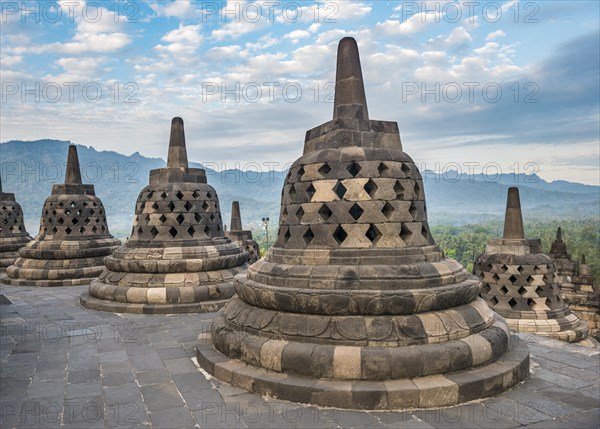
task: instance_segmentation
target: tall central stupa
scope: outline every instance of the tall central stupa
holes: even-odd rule
[[[215,317],[211,333],[201,333],[197,343],[199,364],[215,377],[252,392],[292,401],[345,408],[390,409],[451,405],[500,393],[526,378],[529,368],[529,351],[522,341],[511,335],[505,322],[478,297],[481,282],[455,260],[445,258],[429,232],[422,177],[414,162],[402,149],[397,123],[369,119],[357,44],[351,37],[339,42],[333,119],[307,132],[303,155],[292,165],[283,188],[278,240],[266,257],[235,278],[236,296]]]

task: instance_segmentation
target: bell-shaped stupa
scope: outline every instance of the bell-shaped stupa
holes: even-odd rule
[[[433,240],[428,227],[422,177],[411,157],[403,153],[397,123],[369,119],[357,44],[353,38],[343,38],[339,44],[333,120],[307,132],[303,155],[292,164],[284,185],[277,241],[267,255],[234,280],[237,294],[215,317],[211,333],[201,333],[197,342],[199,364],[215,377],[252,392],[298,402],[345,408],[390,409],[451,405],[500,393],[524,379],[529,371],[529,351],[522,341],[512,337],[504,321],[478,297],[480,281],[454,260],[446,259]]]
[[[230,229],[224,233],[225,235],[238,244],[248,253],[248,263],[251,264],[260,259],[260,249],[257,243],[253,238],[251,230],[243,230],[240,211],[239,202],[233,200],[232,205]]]
[[[83,294],[80,301],[86,307],[105,311],[143,313],[178,313],[212,311],[219,309],[234,294],[233,277],[247,268],[247,253],[224,235],[218,197],[214,188],[207,184],[205,169],[188,168],[183,119],[177,117],[172,120],[167,167],[150,171],[150,184],[141,191],[136,202],[135,217],[130,238],[124,246],[118,248],[111,257],[105,259],[106,268],[97,280],[91,283],[88,294]]]
[[[32,239],[25,229],[23,213],[21,206],[16,200],[14,193],[4,193],[2,187],[2,181],[0,176],[0,273],[5,272],[7,267],[15,262],[19,255],[18,249],[24,246]]]
[[[585,255],[582,255],[581,261],[578,265],[575,273],[571,279],[571,288],[561,288],[561,295],[573,312],[579,316],[582,320],[586,321],[590,330],[590,335],[597,340],[600,340],[600,288],[595,282],[595,277],[590,266],[587,265]]]
[[[94,185],[82,183],[76,145],[69,145],[65,179],[65,183],[53,185],[51,194],[46,200],[43,206],[39,234],[23,248],[19,249],[19,256],[0,278],[3,284],[35,286],[71,286],[88,284],[103,271],[103,258],[107,256],[119,245],[119,241],[110,235],[107,223],[105,210],[100,199],[95,196]]]
[[[494,311],[505,317],[510,328],[515,331],[532,333],[570,342],[580,341],[586,337],[588,328],[569,308],[561,298],[560,291],[555,279],[555,267],[552,258],[542,252],[540,239],[525,239],[518,187],[510,187],[508,193],[503,239],[489,239],[485,252],[476,261],[474,271],[483,281],[481,295]]]

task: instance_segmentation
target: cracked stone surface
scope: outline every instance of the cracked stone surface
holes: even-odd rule
[[[497,397],[446,408],[425,410],[357,411],[318,407],[262,398],[209,377],[195,363],[195,344],[199,330],[209,332],[213,313],[167,315],[117,314],[94,311],[80,306],[77,299],[86,286],[47,288],[2,286],[0,290],[13,304],[0,306],[1,335],[0,340],[0,427],[5,428],[65,427],[72,428],[291,428],[297,427],[320,428],[361,427],[376,428],[511,428],[520,427],[543,428],[588,428],[599,427],[600,363],[598,350],[530,334],[520,334],[531,350],[531,375],[526,381]]]

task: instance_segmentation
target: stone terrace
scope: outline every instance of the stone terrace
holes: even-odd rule
[[[79,296],[86,286],[47,288],[17,287],[3,286],[0,290],[13,304],[0,304],[1,333],[0,342],[0,427],[145,428],[290,428],[294,427],[321,428],[354,427],[383,428],[512,428],[516,427],[549,428],[596,428],[600,419],[599,402],[599,351],[533,335],[522,335],[531,349],[532,374],[524,383],[498,397],[437,410],[363,412],[322,408],[260,398],[206,376],[196,365],[195,343],[199,332],[209,332],[212,314],[152,315],[116,314],[93,311],[79,306]]]

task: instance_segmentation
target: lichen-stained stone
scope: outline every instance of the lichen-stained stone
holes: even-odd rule
[[[4,193],[2,187],[2,180],[0,176],[0,273],[4,273],[7,267],[13,264],[19,256],[18,250],[26,245],[32,239],[25,229],[23,214],[20,204],[17,202],[13,193]]]
[[[512,338],[505,322],[478,297],[481,282],[456,261],[445,258],[429,232],[422,176],[411,158],[402,150],[397,123],[369,120],[356,41],[347,37],[339,43],[334,119],[307,132],[303,155],[290,168],[283,188],[278,238],[269,253],[234,280],[237,297],[228,302],[214,319],[210,342],[201,334],[197,343],[199,365],[218,378],[255,393],[324,406],[369,409],[445,406],[496,394],[525,379],[529,360],[528,348],[517,338]],[[497,387],[496,379],[508,381]]]
[[[16,220],[8,230],[7,243],[4,244],[4,230],[0,224],[0,251],[11,248],[18,244],[18,256],[6,269],[6,273],[0,274],[0,283],[18,286],[36,286],[43,287],[83,285],[88,284],[102,272],[104,258],[112,253],[120,243],[109,234],[105,210],[100,199],[95,196],[94,185],[82,183],[76,145],[69,145],[68,157],[64,184],[53,185],[51,194],[45,201],[42,211],[40,228],[37,236],[31,242],[22,225],[22,210],[15,202],[0,202],[1,206],[0,223],[11,220]],[[5,262],[4,255],[0,253],[0,266]],[[10,194],[3,194],[0,188],[0,200]]]
[[[104,260],[105,268],[98,278],[91,283],[88,293],[84,293],[80,299],[81,304],[87,307],[110,312],[163,313],[182,313],[215,311],[234,295],[233,277],[247,268],[248,253],[224,234],[218,197],[214,188],[207,184],[205,170],[188,167],[183,120],[177,117],[172,120],[167,167],[150,171],[150,184],[141,191],[137,199],[134,222],[129,240]],[[240,237],[247,237],[242,230],[238,208],[233,224],[239,227]]]
[[[584,340],[588,333],[588,326],[571,313],[561,295],[555,274],[555,266],[551,257],[542,252],[540,239],[525,239],[518,188],[512,186],[508,192],[503,238],[489,240],[484,254],[480,255],[475,264],[474,271],[482,280],[481,296],[493,310],[505,318],[511,329],[522,332],[531,332],[571,342]],[[554,244],[553,249],[562,253],[562,246]]]
[[[257,243],[253,238],[251,230],[243,230],[240,211],[239,202],[237,201],[232,201],[231,222],[230,229],[225,232],[225,236],[235,242],[248,253],[248,263],[251,264],[260,259],[260,249]]]

